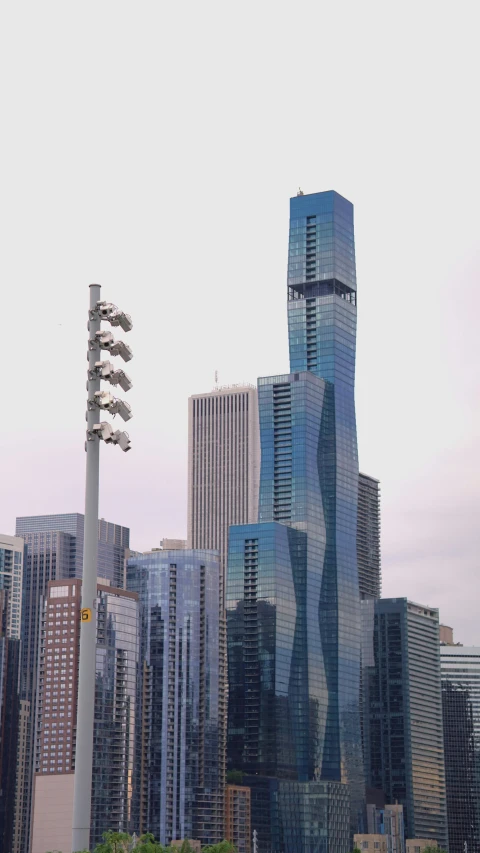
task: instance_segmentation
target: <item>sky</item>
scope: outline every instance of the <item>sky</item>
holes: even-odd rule
[[[360,469],[381,480],[383,593],[439,607],[441,621],[454,627],[457,641],[480,644],[477,608],[480,563],[479,360],[479,193],[478,52],[475,2],[414,2],[217,2],[45,2],[3,3],[0,14],[0,187],[0,336],[3,358],[0,429],[0,531],[13,534],[17,515],[83,511],[88,284],[98,281],[104,298],[132,314],[135,329],[127,336],[135,356],[126,368],[135,383],[127,398],[135,413],[128,425],[133,450],[102,447],[100,513],[106,519],[131,527],[131,546],[142,551],[186,532],[187,398],[212,389],[216,370],[222,385],[288,371],[286,299],[289,199],[300,188],[306,193],[335,189],[354,203],[358,286],[357,410]]]

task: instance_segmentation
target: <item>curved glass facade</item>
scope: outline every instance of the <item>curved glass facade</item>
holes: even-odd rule
[[[350,809],[350,831],[356,832],[363,825],[364,787],[359,713],[360,635],[359,591],[356,548],[357,526],[358,469],[354,396],[356,312],[356,288],[352,205],[335,192],[295,197],[291,202],[288,296],[290,374],[258,380],[261,451],[259,524],[231,528],[227,588],[227,613],[230,693],[228,751],[228,767],[277,780],[278,784],[253,783],[259,797],[252,791],[252,827],[265,813],[266,796],[274,799],[273,816],[259,841],[266,850],[309,851],[346,849],[349,829],[346,813]],[[296,830],[292,831],[291,814],[297,815]]]

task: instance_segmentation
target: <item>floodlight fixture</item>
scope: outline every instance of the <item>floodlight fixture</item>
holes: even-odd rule
[[[123,400],[116,398],[108,392],[104,391],[97,391],[94,395],[94,400],[89,401],[89,405],[98,406],[98,408],[106,410],[113,415],[119,414],[125,422],[130,419],[133,415],[131,406]]]
[[[107,422],[101,422],[93,425],[92,429],[92,433],[98,435],[100,439],[107,443],[111,443],[115,440],[113,439],[114,433],[112,426]]]
[[[125,332],[129,332],[133,328],[133,324],[131,316],[122,311],[118,311],[117,313],[110,317],[109,316],[109,321],[112,326],[120,326]]]
[[[95,333],[95,337],[89,340],[89,347],[91,351],[99,347],[106,350],[110,350],[115,343],[115,340],[111,332],[103,331],[100,330]]]
[[[130,331],[133,327],[133,323],[130,315],[118,309],[117,306],[112,303],[103,301],[99,301],[94,309],[90,313],[92,320],[95,315],[102,319],[108,320],[112,326],[119,326],[126,332]]]
[[[122,341],[116,341],[111,332],[103,331],[100,330],[95,333],[95,337],[89,340],[89,347],[91,351],[99,347],[102,349],[108,350],[112,355],[120,355],[124,361],[129,361],[133,358],[133,353],[130,347]]]
[[[109,381],[114,385],[119,384],[123,391],[127,392],[133,387],[133,383],[129,376],[121,369],[114,372]]]
[[[124,452],[128,452],[131,448],[131,444],[128,433],[125,431],[116,430],[114,434],[113,439],[114,443],[118,444]]]
[[[121,356],[124,361],[127,362],[131,360],[133,356],[133,353],[130,347],[122,341],[114,342],[112,346],[110,346],[109,350],[112,355],[117,355]]]
[[[114,385],[120,385],[123,391],[127,392],[133,387],[133,383],[130,377],[121,369],[116,370],[112,362],[107,360],[95,362],[94,370],[89,370],[88,375],[90,380],[95,378],[99,378],[107,381]]]
[[[93,370],[89,372],[89,378],[92,379],[99,377],[102,379],[109,380],[112,375],[115,371],[115,368],[111,361],[106,360],[96,362]]]

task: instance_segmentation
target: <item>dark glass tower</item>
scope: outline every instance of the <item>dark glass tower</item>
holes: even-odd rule
[[[288,315],[291,374],[259,379],[259,408],[261,447],[259,524],[231,527],[227,587],[227,613],[230,693],[228,751],[228,768],[243,770],[252,786],[252,829],[258,829],[261,849],[290,852],[347,850],[349,830],[357,831],[362,822],[364,799],[359,706],[360,644],[359,590],[356,547],[357,529],[358,466],[354,398],[356,315],[356,284],[352,204],[333,191],[291,199],[288,293]]]
[[[440,647],[441,663],[444,744],[446,781],[449,853],[462,853],[480,850],[480,648],[453,645]]]
[[[359,477],[358,506],[357,537],[357,556],[359,580],[360,599],[371,598],[380,598],[381,594],[380,524],[380,485],[378,480],[360,472]]]
[[[368,786],[383,791],[388,803],[400,803],[404,808],[406,838],[428,838],[437,840],[439,847],[447,849],[447,825],[441,685],[438,610],[420,605],[402,598],[361,602],[366,616],[363,655],[364,668],[363,675],[365,718],[365,748]],[[371,631],[367,631],[370,618]]]

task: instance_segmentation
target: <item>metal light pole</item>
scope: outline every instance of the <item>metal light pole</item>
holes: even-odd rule
[[[131,380],[120,370],[114,371],[112,363],[99,360],[100,348],[108,349],[112,354],[120,354],[126,360],[131,359],[131,351],[122,342],[116,343],[110,333],[101,333],[101,318],[107,319],[113,325],[121,325],[127,332],[132,326],[130,318],[110,304],[100,302],[100,284],[90,284],[87,401],[86,479],[80,645],[76,735],[72,846],[72,853],[89,849],[90,839],[94,713],[96,665],[96,610],[97,588],[99,493],[99,460],[100,440],[120,445],[124,451],[130,449],[128,434],[118,431],[114,432],[107,422],[98,423],[98,409],[102,408],[115,413],[119,411],[126,420],[131,416],[128,406],[107,394],[102,395],[100,391],[101,378],[106,378],[113,384],[120,384],[127,391],[131,385]],[[127,408],[127,415],[121,413],[120,406]]]

